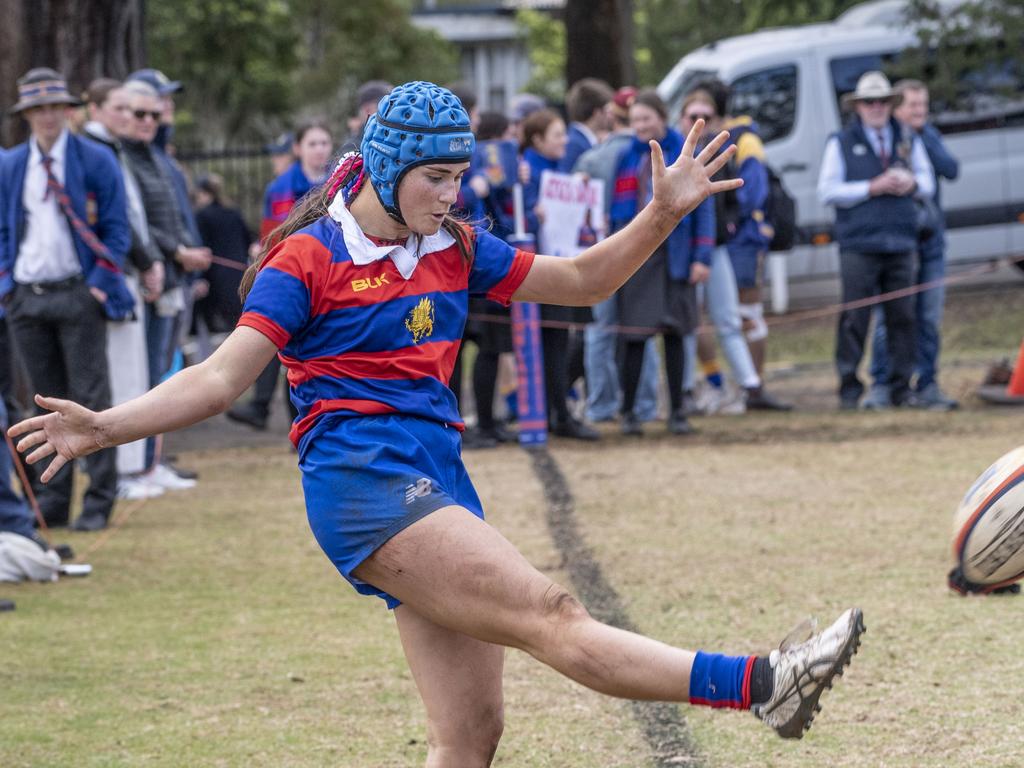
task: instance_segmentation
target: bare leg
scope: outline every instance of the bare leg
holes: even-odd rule
[[[697,352],[700,363],[707,364],[714,362],[716,358],[716,351],[713,333],[709,331],[698,331],[697,338]]]
[[[438,510],[400,532],[354,571],[357,577],[395,596],[421,617],[445,628],[486,642],[519,648],[583,685],[608,695],[641,700],[688,701],[689,679],[694,653],[596,622],[575,598],[536,569],[497,531],[461,507],[451,506]]]
[[[758,324],[744,316],[742,329],[747,338],[748,347],[758,375],[763,381],[766,356],[766,338],[767,334],[765,330],[763,336],[758,331]],[[760,287],[742,288],[738,291],[741,308],[746,305],[755,305],[761,303],[761,290]],[[749,334],[753,331],[758,338],[751,340]]]
[[[480,641],[443,627],[423,617],[406,604],[396,608],[395,616],[407,661],[427,712],[428,768],[455,766],[462,768],[486,768],[491,765],[503,728],[502,676],[504,655],[504,647]]]

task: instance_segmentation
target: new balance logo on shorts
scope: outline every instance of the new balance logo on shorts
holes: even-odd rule
[[[410,504],[416,499],[430,495],[432,491],[432,483],[430,479],[426,478],[420,478],[414,483],[407,486],[405,492],[405,503]]]

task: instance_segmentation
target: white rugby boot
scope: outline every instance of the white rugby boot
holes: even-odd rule
[[[769,658],[774,674],[774,689],[769,701],[752,706],[752,712],[782,737],[800,739],[811,724],[815,715],[820,709],[819,699],[824,689],[832,687],[834,678],[841,675],[859,647],[860,637],[865,631],[862,610],[850,607],[830,627],[802,642],[797,642],[794,636],[800,631],[806,637],[814,627],[805,622],[787,637],[778,649],[772,651]]]

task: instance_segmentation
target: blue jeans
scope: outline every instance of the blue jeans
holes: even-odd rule
[[[761,382],[752,359],[747,342],[742,330],[742,321],[739,314],[739,302],[737,282],[731,259],[725,247],[717,247],[712,254],[710,276],[704,284],[697,286],[698,299],[704,306],[715,329],[721,349],[731,369],[737,385],[744,388],[760,387]],[[695,334],[689,334],[683,344],[688,361],[685,368],[684,389],[691,390],[695,387],[698,365]]]
[[[29,538],[35,534],[35,520],[32,512],[27,504],[20,496],[15,493],[11,484],[12,470],[12,460],[8,447],[4,446],[0,448],[0,532],[11,532]],[[6,407],[0,398],[0,428],[5,429],[9,426],[7,416]]]
[[[618,417],[622,396],[616,359],[618,337],[614,330],[609,330],[619,320],[614,296],[592,307],[594,321],[586,327],[584,337],[584,363],[588,393],[586,416],[589,421],[613,420]],[[657,399],[660,356],[653,338],[647,342],[640,382],[634,412],[638,419],[644,421],[653,420],[657,415]]]
[[[157,386],[170,366],[172,339],[175,322],[175,317],[166,317],[158,315],[153,304],[146,303],[145,307],[146,339],[149,372],[150,388]],[[145,462],[147,468],[152,465],[155,455],[155,437],[146,439],[146,447]]]
[[[915,371],[917,376],[915,389],[921,391],[936,380],[938,361],[941,343],[941,328],[944,306],[945,286],[941,285],[915,295]],[[945,273],[945,248],[944,233],[939,232],[923,243],[919,255],[919,262],[916,283],[921,284],[943,279]],[[881,306],[874,309],[875,325],[870,372],[876,384],[887,382],[889,366],[886,329]]]

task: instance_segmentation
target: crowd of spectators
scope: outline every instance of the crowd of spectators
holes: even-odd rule
[[[358,146],[363,123],[392,85],[374,80],[359,88],[356,110],[340,138],[326,121],[309,120],[267,146],[274,177],[266,190],[258,234],[228,202],[217,176],[189,178],[167,150],[174,128],[174,98],[182,86],[153,69],[139,70],[125,80],[97,79],[78,99],[55,70],[37,67],[18,80],[19,99],[10,112],[26,120],[30,139],[0,155],[0,387],[7,412],[20,416],[12,370],[22,365],[32,390],[102,409],[137,396],[182,366],[181,343],[198,324],[213,333],[230,331],[240,312],[238,286],[244,266],[298,201],[327,177],[339,146]],[[531,93],[518,96],[506,112],[479,111],[472,92],[456,86],[481,144],[503,143],[515,158],[515,173],[501,181],[474,162],[462,183],[461,213],[506,238],[515,234],[515,186],[522,190],[522,228],[537,237],[546,218],[538,187],[545,170],[604,181],[603,218],[578,233],[580,246],[626,225],[652,197],[651,141],[659,143],[667,163],[676,159],[693,124],[704,120],[704,141],[726,129],[737,152],[722,173],[745,180],[739,191],[714,197],[682,220],[670,237],[614,297],[591,308],[542,307],[542,342],[549,425],[552,434],[590,442],[602,438],[592,423],[618,420],[623,435],[642,436],[645,422],[664,417],[672,435],[689,435],[693,415],[791,409],[764,389],[767,328],[761,298],[762,267],[772,238],[768,165],[756,121],[729,113],[729,87],[714,79],[694,84],[674,117],[654,90],[611,86],[586,78],[568,89],[563,112]],[[823,202],[836,206],[844,302],[942,277],[944,244],[936,174],[955,179],[958,166],[928,122],[927,87],[915,80],[892,87],[881,73],[867,73],[847,99],[851,121],[826,145],[819,190]],[[843,311],[837,329],[836,358],[841,408],[957,407],[938,387],[937,363],[943,295],[940,288],[883,304],[876,312],[871,388],[857,378],[872,314],[868,308]],[[46,525],[92,531],[106,527],[116,498],[141,499],[196,485],[196,477],[174,466],[152,439],[91,454],[82,465],[89,478],[80,516],[71,524],[74,473],[69,465],[47,485],[32,483]],[[515,439],[515,367],[508,309],[484,299],[475,299],[463,340],[472,342],[471,407],[463,397],[462,354],[450,384],[470,423],[464,446],[483,449]],[[258,380],[251,395],[228,411],[228,419],[265,430],[276,390],[283,390],[285,407],[291,408],[276,359]],[[725,372],[717,362],[715,339],[729,367]]]

